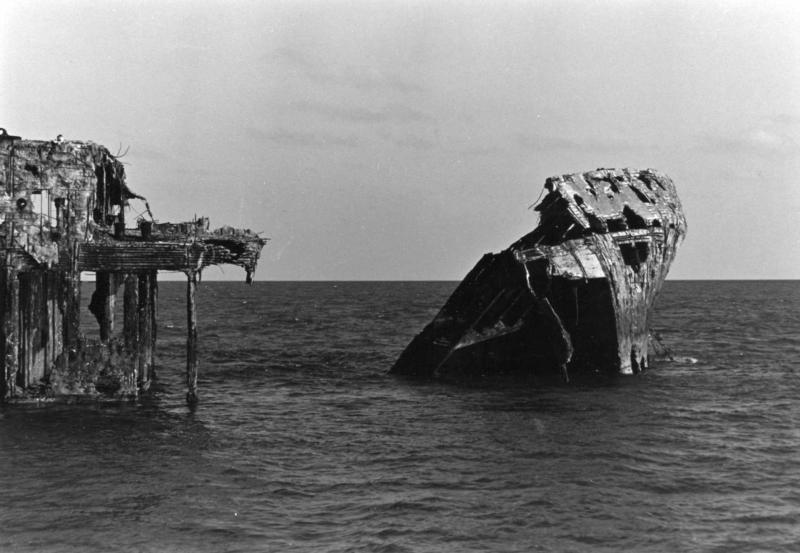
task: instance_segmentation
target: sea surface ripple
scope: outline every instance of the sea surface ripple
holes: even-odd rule
[[[539,388],[499,385],[481,387],[409,382],[386,374],[403,347],[432,318],[456,284],[451,282],[315,282],[203,283],[199,289],[200,405],[191,411],[184,402],[185,290],[182,283],[160,283],[157,387],[139,402],[13,405],[0,409],[0,551],[107,552],[242,552],[659,551],[797,551],[800,533],[800,383],[797,379],[800,350],[800,282],[669,282],[659,301],[654,326],[677,359],[658,363],[643,374],[602,384]]]

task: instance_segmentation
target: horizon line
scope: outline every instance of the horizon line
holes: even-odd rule
[[[259,283],[280,283],[297,282],[320,283],[332,282],[335,283],[354,283],[361,282],[365,283],[390,282],[460,282],[464,279],[347,279],[268,279],[264,280],[254,280],[252,284]],[[789,282],[800,281],[800,277],[794,278],[767,277],[769,278],[689,278],[667,279],[664,282],[747,282],[778,281]],[[207,280],[201,280],[200,283],[217,282],[234,283],[239,282],[246,284],[242,279],[209,279]],[[182,282],[184,279],[166,279],[159,282]],[[82,282],[94,282],[94,279],[82,279]]]

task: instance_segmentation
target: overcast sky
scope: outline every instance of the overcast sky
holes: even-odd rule
[[[528,207],[538,198],[546,177],[604,167],[654,167],[669,174],[677,185],[689,223],[689,233],[671,271],[671,278],[800,278],[800,2],[596,1],[466,2],[424,1],[144,2],[56,1],[0,3],[0,126],[25,138],[94,140],[114,151],[125,148],[129,186],[148,198],[158,221],[177,221],[207,214],[213,227],[229,224],[261,231],[270,239],[256,276],[257,280],[461,279],[485,252],[501,250],[534,227],[538,219]],[[230,267],[205,276],[240,279],[240,270]]]

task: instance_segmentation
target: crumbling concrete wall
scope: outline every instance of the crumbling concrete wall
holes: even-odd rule
[[[38,393],[51,376],[53,367],[60,364],[66,368],[68,352],[75,352],[79,337],[80,269],[74,257],[80,243],[88,239],[93,223],[91,215],[96,195],[98,174],[112,173],[124,180],[124,168],[104,147],[89,142],[29,141],[11,139],[4,131],[0,137],[0,246],[4,302],[3,323],[0,329],[0,346],[3,352],[2,396],[9,397]]]
[[[2,294],[2,320],[0,326],[0,396],[4,399],[82,395],[94,397],[134,397],[149,385],[155,369],[157,270],[185,271],[192,293],[187,295],[189,319],[195,321],[190,330],[187,372],[191,398],[197,398],[196,316],[194,310],[194,292],[199,274],[205,266],[225,263],[244,267],[249,283],[266,240],[251,231],[226,227],[210,232],[207,218],[176,224],[155,222],[146,200],[128,188],[124,165],[107,149],[91,142],[22,140],[0,129],[0,290]],[[95,271],[97,286],[89,307],[100,325],[101,344],[88,342],[80,331],[80,272]],[[144,201],[150,220],[138,220],[136,228],[128,228],[125,218],[128,201],[134,198]],[[113,321],[117,287],[125,281],[123,336],[114,336]]]
[[[106,188],[123,188],[125,176],[124,167],[106,148],[90,142],[62,141],[7,141],[0,143],[0,233],[4,238],[6,249],[18,249],[28,254],[38,263],[51,267],[60,262],[60,255],[69,256],[70,246],[79,241],[88,240],[94,219],[89,215],[98,210],[97,199],[98,182],[109,183]]]

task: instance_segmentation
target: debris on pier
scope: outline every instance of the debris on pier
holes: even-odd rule
[[[530,375],[544,381],[554,376],[566,380],[581,374],[636,373],[648,367],[649,333],[653,307],[679,245],[686,233],[686,221],[672,180],[656,170],[600,169],[586,173],[552,177],[545,182],[546,195],[536,207],[541,220],[534,230],[498,254],[486,254],[460,284],[435,318],[411,341],[392,368],[393,373],[415,377],[458,380],[509,373]]]
[[[134,397],[148,388],[155,375],[155,355],[157,320],[158,271],[183,271],[187,276],[187,400],[197,401],[197,324],[195,298],[198,277],[205,266],[231,264],[243,267],[250,282],[266,240],[254,232],[226,227],[210,231],[207,217],[181,223],[160,223],[153,220],[147,200],[127,187],[124,164],[105,147],[91,142],[57,140],[23,140],[0,129],[0,289],[3,293],[0,327],[0,395],[3,400],[60,396]],[[89,343],[80,330],[81,272],[95,272],[95,289],[88,307],[99,323],[100,343]],[[126,222],[126,212],[131,199],[143,200],[149,217]],[[121,336],[113,331],[117,292],[122,286],[124,319]]]

